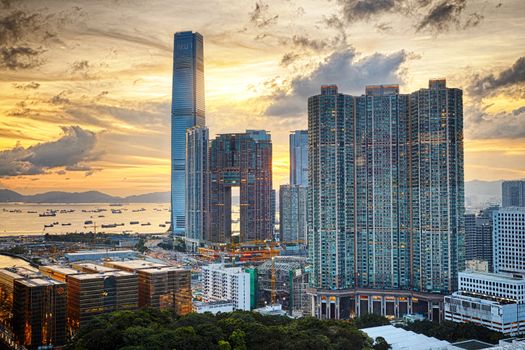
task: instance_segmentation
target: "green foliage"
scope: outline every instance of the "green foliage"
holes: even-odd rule
[[[146,240],[144,237],[141,237],[135,246],[135,249],[140,252],[143,253],[147,252],[149,249],[145,246]]]
[[[356,329],[354,325],[346,321],[320,320],[313,318],[292,319],[278,316],[265,316],[255,313],[240,311],[215,315],[209,313],[201,314],[191,314],[177,318],[173,313],[151,309],[133,312],[129,311],[121,311],[99,316],[79,331],[69,346],[69,350],[109,350],[113,349],[126,350],[208,350],[299,350],[349,350],[372,349],[372,342],[365,334]]]
[[[387,350],[391,348],[391,347],[383,337],[376,337],[375,341],[373,346],[374,350]]]
[[[478,326],[472,323],[456,323],[449,321],[444,321],[438,324],[427,320],[422,321],[417,321],[403,326],[403,328],[411,331],[451,342],[456,342],[471,339],[475,339],[495,344],[501,339],[503,339],[503,334],[498,332],[493,331],[481,326]]]
[[[352,322],[355,326],[356,328],[361,329],[365,328],[381,326],[390,324],[389,320],[383,316],[378,315],[374,314],[365,314],[365,315],[353,319]]]

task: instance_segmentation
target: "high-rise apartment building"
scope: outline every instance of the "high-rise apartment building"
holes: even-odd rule
[[[290,184],[295,185],[308,186],[308,130],[296,130],[291,133],[289,137],[290,161]]]
[[[494,272],[518,272],[525,273],[525,208],[521,207],[507,207],[494,211],[493,216],[493,250]]]
[[[519,180],[515,181],[504,181],[502,184],[502,207],[525,207],[525,180]]]
[[[185,220],[186,154],[186,130],[192,127],[205,125],[204,70],[203,37],[199,33],[187,32],[177,32],[174,36],[173,74],[172,93],[171,128],[171,188],[172,232],[181,234],[185,229]]]
[[[397,85],[367,86],[365,95],[355,97],[338,93],[335,85],[322,86],[320,94],[308,99],[309,135],[308,242],[312,270],[310,282],[313,289],[315,315],[322,318],[345,318],[355,314],[375,313],[396,316],[412,312],[422,313],[434,319],[442,318],[442,295],[457,289],[457,271],[464,266],[464,236],[462,90],[446,88],[445,80],[431,80],[428,89],[422,89],[409,95],[401,94]]]
[[[306,208],[307,200],[307,187],[299,185],[281,185],[279,193],[280,227],[280,242],[293,242],[306,243],[306,238],[307,214]]]
[[[205,240],[213,242],[230,242],[232,231],[231,225],[232,217],[232,187],[240,187],[240,242],[272,239],[273,229],[272,200],[272,146],[270,133],[260,130],[247,130],[246,133],[226,134],[218,135],[211,143],[209,157],[209,164],[210,198],[209,209],[210,215],[208,231]]]
[[[187,242],[191,242],[191,245],[196,245],[203,240],[207,225],[209,201],[208,196],[209,192],[208,171],[209,173],[208,160],[208,146],[209,134],[207,128],[198,126],[187,130],[186,150],[186,224],[185,237]]]
[[[493,212],[499,208],[497,207],[491,207],[481,210],[478,214],[470,213],[465,215],[465,260],[470,261],[474,260],[479,261],[484,261],[487,263],[488,271],[493,271]]]

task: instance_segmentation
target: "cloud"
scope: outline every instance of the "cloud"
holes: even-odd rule
[[[0,69],[18,70],[19,69],[28,69],[37,67],[43,64],[44,61],[38,56],[44,51],[40,50],[36,50],[29,47],[0,47]]]
[[[293,52],[288,52],[290,53],[285,53],[282,58],[280,64],[281,66],[286,67],[293,63],[294,61],[300,57],[300,55]]]
[[[70,126],[68,127],[62,127],[63,134],[58,140],[41,143],[25,148],[18,144],[11,150],[0,151],[0,176],[7,177],[12,176],[41,174],[46,173],[48,169],[63,167],[72,167],[77,166],[81,163],[96,160],[101,155],[93,150],[97,142],[97,135],[89,130],[85,130],[78,126]]]
[[[66,97],[65,97],[68,93],[67,91],[63,91],[59,93],[59,94],[52,97],[49,102],[52,104],[57,105],[61,105],[68,104],[72,101]]]
[[[310,73],[304,76],[299,76],[293,79],[288,86],[274,86],[274,94],[269,97],[271,101],[265,112],[266,115],[275,116],[295,116],[304,115],[308,97],[319,93],[320,86],[324,84],[337,84],[340,91],[344,93],[361,94],[364,90],[365,85],[385,83],[399,83],[403,82],[401,66],[410,57],[404,50],[387,55],[378,53],[358,59],[357,54],[353,48],[349,48],[334,53],[328,57],[315,69]]]
[[[13,85],[16,89],[27,90],[33,89],[37,89],[40,87],[40,83],[35,82],[31,82],[26,84],[22,84],[14,83]]]
[[[483,20],[484,16],[480,13],[474,12],[465,17],[464,13],[467,6],[467,0],[420,0],[416,1],[410,0],[338,0],[342,14],[340,19],[347,24],[352,24],[358,21],[367,21],[373,19],[378,19],[382,16],[389,14],[395,14],[414,19],[412,24],[417,32],[427,30],[431,32],[438,33],[447,31],[453,26],[458,29],[465,29],[476,26]],[[384,31],[387,26],[379,24],[375,27],[380,31]],[[335,22],[333,19],[326,25],[333,26]]]
[[[86,60],[82,60],[80,61],[76,61],[71,64],[71,72],[73,73],[80,72],[84,72],[88,70],[90,66],[89,62]]]
[[[465,125],[469,125],[466,131],[466,137],[473,139],[512,139],[525,138],[525,106],[516,109],[509,113],[505,112],[494,114],[490,114],[483,111],[477,105],[466,110],[465,116],[468,116]]]
[[[269,5],[264,3],[261,1],[257,1],[255,4],[255,8],[249,15],[250,23],[260,28],[268,26],[276,23],[278,19],[278,15],[273,16],[269,15]]]
[[[395,0],[340,0],[339,3],[342,4],[343,15],[347,22],[352,22],[356,20],[365,20],[369,19],[373,16],[380,15],[388,12],[393,10],[403,1]]]
[[[503,70],[496,74],[492,73],[487,75],[475,75],[468,89],[469,95],[476,97],[484,97],[496,92],[499,89],[505,88],[514,85],[525,83],[525,56],[517,59],[511,67]]]
[[[417,26],[417,31],[420,31],[424,29],[431,29],[440,32],[448,30],[451,23],[459,25],[459,17],[465,8],[466,6],[466,0],[445,0],[434,5],[425,17],[421,20]]]

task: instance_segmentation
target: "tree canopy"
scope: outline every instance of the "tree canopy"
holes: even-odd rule
[[[179,317],[167,311],[150,310],[122,311],[100,316],[78,331],[68,348],[72,350],[99,350],[103,349],[138,350],[194,350],[247,350],[292,350],[296,349],[309,350],[344,350],[372,349],[372,340],[356,328],[352,323],[347,321],[321,320],[309,317],[298,319],[276,316],[265,316],[255,313],[240,311],[215,315],[209,314],[191,314]]]

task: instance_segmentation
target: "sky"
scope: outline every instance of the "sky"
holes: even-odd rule
[[[75,191],[97,190],[116,195],[127,195],[169,190],[170,152],[170,114],[173,34],[178,31],[195,30],[204,36],[206,108],[206,121],[211,135],[255,129],[266,129],[272,133],[274,188],[288,182],[288,136],[291,131],[307,127],[307,97],[318,93],[321,84],[337,84],[340,92],[361,95],[366,85],[398,83],[403,94],[427,87],[430,78],[447,78],[447,86],[463,89],[464,96],[465,180],[525,179],[525,7],[522,0],[308,0],[250,1],[107,0],[63,1],[0,0],[0,187],[28,194],[54,190]]]

